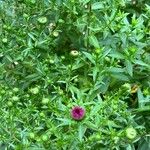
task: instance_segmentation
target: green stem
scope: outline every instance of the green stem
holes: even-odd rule
[[[91,3],[89,1],[88,6],[88,11],[89,9],[88,13],[87,26],[87,48],[88,52],[90,48],[89,40],[90,32],[90,27],[89,29],[90,25],[91,17],[91,11],[92,13],[91,8]]]

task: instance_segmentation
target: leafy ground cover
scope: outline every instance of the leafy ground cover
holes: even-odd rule
[[[11,0],[0,0],[0,33],[1,37],[0,44],[0,135],[0,149],[3,150],[99,150],[146,150],[150,149],[150,54],[150,0],[102,0],[100,1],[94,0]]]

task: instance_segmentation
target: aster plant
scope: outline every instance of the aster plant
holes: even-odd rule
[[[149,28],[150,4],[149,0],[103,0],[99,1],[95,0],[45,0],[41,1],[35,0],[0,0],[0,33],[1,37],[0,44],[0,122],[0,150],[8,149],[9,150],[94,150],[149,150],[150,136],[150,80],[149,76],[150,72],[150,56],[149,52],[150,34]]]

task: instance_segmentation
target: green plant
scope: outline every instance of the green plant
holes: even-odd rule
[[[150,6],[149,1],[107,0],[98,1],[94,0],[63,0],[48,0],[38,1],[34,0],[4,1],[0,1],[0,72],[0,118],[1,122],[0,129],[0,149],[14,149],[18,150],[23,149],[36,150],[40,149],[45,150],[53,149],[74,150],[86,149],[95,150],[109,150],[136,149],[140,150],[149,148],[150,118],[150,76],[150,56],[149,52],[150,40],[149,24]],[[76,107],[80,108],[78,115],[83,108],[84,115],[78,118],[71,113]]]

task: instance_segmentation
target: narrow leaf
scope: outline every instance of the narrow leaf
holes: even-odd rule
[[[138,97],[138,101],[140,109],[142,106],[143,108],[144,98],[144,97],[140,88],[139,88],[137,93]]]
[[[100,2],[94,2],[96,3],[92,4],[92,10],[103,9],[104,7],[102,3]]]
[[[90,53],[84,52],[83,53],[91,62],[91,63],[95,64],[95,61],[93,57]]]
[[[80,125],[78,130],[79,138],[80,142],[82,142],[86,129],[86,127],[82,125]]]
[[[128,60],[125,62],[127,71],[131,77],[132,75],[133,77],[133,67],[132,63]]]
[[[89,37],[89,41],[91,45],[92,45],[96,48],[100,48],[99,43],[96,37],[96,36],[93,35]]]

